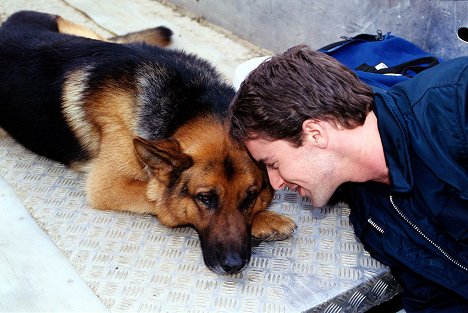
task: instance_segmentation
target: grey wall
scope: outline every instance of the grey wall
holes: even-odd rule
[[[168,0],[174,4],[180,6],[210,21],[259,46],[277,53],[281,52],[294,45],[305,42],[314,48],[319,48],[329,43],[340,40],[340,36],[351,36],[361,33],[375,33],[378,29],[398,35],[414,42],[424,49],[442,57],[451,58],[468,54],[468,44],[458,39],[457,32],[460,27],[468,27],[468,1],[398,0],[241,0]]]

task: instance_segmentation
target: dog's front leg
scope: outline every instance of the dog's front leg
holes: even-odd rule
[[[272,211],[267,210],[263,210],[255,214],[253,218],[252,224],[252,228],[251,233],[254,238],[267,241],[282,240],[289,238],[293,233],[297,227],[294,221],[288,217],[279,214]]]

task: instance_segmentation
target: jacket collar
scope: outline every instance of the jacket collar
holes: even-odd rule
[[[376,93],[374,99],[374,112],[377,116],[378,126],[383,147],[386,161],[389,171],[391,184],[390,188],[392,192],[405,193],[409,192],[413,187],[413,179],[411,163],[409,155],[409,146],[408,131],[402,115],[392,98],[386,94]]]

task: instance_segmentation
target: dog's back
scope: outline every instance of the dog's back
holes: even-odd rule
[[[134,134],[150,140],[168,137],[181,125],[198,115],[208,113],[223,115],[234,93],[232,88],[223,83],[215,69],[207,62],[187,53],[165,49],[142,43],[118,44],[58,33],[57,17],[35,12],[19,12],[8,19],[0,29],[0,125],[24,146],[37,153],[66,164],[88,160],[95,154],[100,138],[93,121],[104,111],[86,106],[99,91],[117,92],[123,91],[132,97],[130,108],[119,108],[132,111],[130,127]],[[112,108],[112,99],[105,99],[107,114],[119,107]]]

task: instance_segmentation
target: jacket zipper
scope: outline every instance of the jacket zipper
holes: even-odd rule
[[[405,221],[408,224],[425,239],[433,246],[443,254],[446,258],[459,267],[464,270],[468,272],[468,267],[465,266],[460,262],[453,257],[441,247],[420,230],[420,228],[411,221],[397,206],[394,202],[392,197],[394,196],[390,195],[390,201],[393,207],[396,211]]]
[[[382,234],[384,234],[384,230],[378,225],[369,217],[368,220],[369,224],[371,224],[376,230]]]

